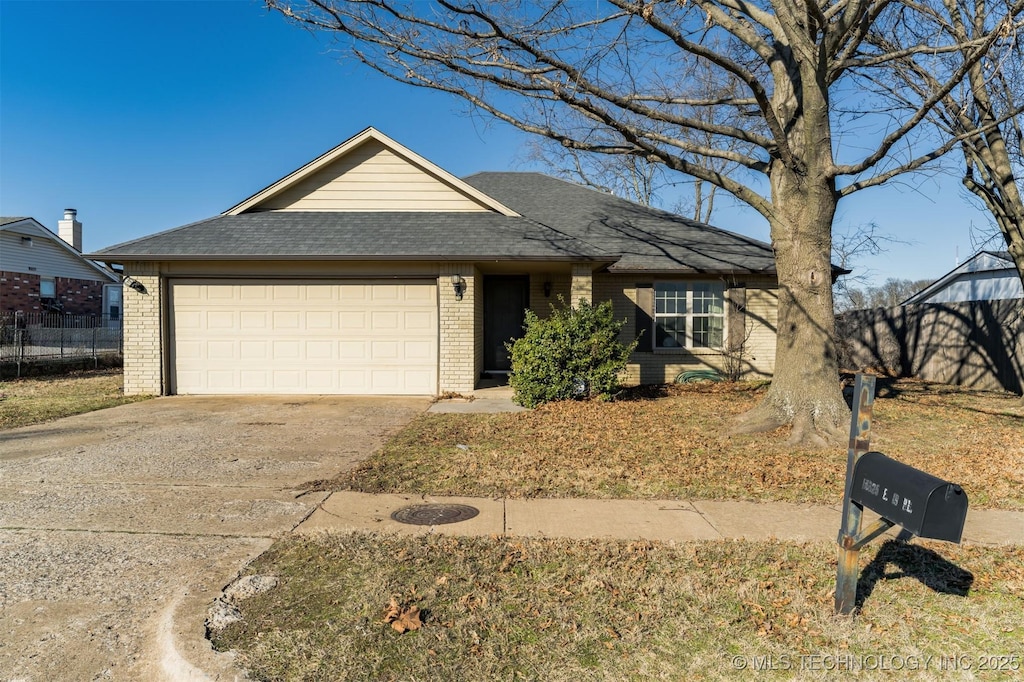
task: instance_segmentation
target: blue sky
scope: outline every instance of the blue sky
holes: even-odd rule
[[[84,227],[85,252],[216,215],[370,125],[458,176],[482,170],[525,170],[524,136],[507,126],[467,112],[466,105],[448,96],[395,83],[350,60],[340,62],[326,41],[287,23],[254,0],[116,2],[0,0],[0,215],[32,216],[53,230],[65,207],[76,207]],[[876,284],[888,277],[916,279],[941,276],[971,253],[970,225],[989,230],[989,219],[967,201],[956,179],[922,179],[861,193],[841,204],[838,227],[871,223],[911,244],[892,246],[886,255],[862,259],[857,266],[871,270]],[[722,199],[713,223],[767,241],[769,231],[761,218]]]

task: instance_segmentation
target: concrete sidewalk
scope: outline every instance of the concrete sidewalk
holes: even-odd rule
[[[630,500],[562,499],[498,499],[334,492],[295,531],[300,533],[370,531],[416,534],[523,536],[529,537],[639,539],[670,541],[733,539],[835,542],[839,531],[841,507],[806,505],[779,502]],[[1007,544],[1024,545],[1024,512],[993,510],[969,510],[962,541],[967,543],[993,545]],[[391,514],[400,508],[422,504],[466,504],[479,510],[477,517],[460,522],[431,526],[409,525],[392,520]],[[865,522],[876,518],[871,512],[865,511]],[[899,527],[889,530],[888,536],[896,537]]]
[[[476,389],[470,398],[460,398],[440,400],[435,402],[428,408],[428,412],[443,413],[500,413],[525,411],[528,409],[513,403],[513,389],[507,385],[496,385]]]

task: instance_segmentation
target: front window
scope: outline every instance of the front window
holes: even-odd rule
[[[663,282],[655,284],[655,347],[660,349],[681,348],[722,348],[724,344],[724,325],[725,317],[724,284],[716,283]]]
[[[47,299],[52,299],[56,298],[56,290],[55,279],[51,278],[40,278],[40,298]]]

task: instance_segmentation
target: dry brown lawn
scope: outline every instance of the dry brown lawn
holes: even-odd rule
[[[150,396],[124,396],[122,371],[118,369],[102,369],[98,370],[78,371],[63,375],[0,380],[0,430],[20,427],[145,399]]]
[[[214,635],[217,648],[238,650],[240,663],[258,680],[596,680],[867,679],[1019,679],[1024,666],[1024,551],[1020,548],[957,547],[944,543],[875,543],[862,553],[861,607],[855,619],[834,616],[832,591],[835,583],[836,553],[834,544],[724,541],[669,544],[646,542],[501,538],[404,537],[358,533],[317,537],[292,537],[280,542],[245,570],[245,574],[277,576],[277,588],[239,604],[243,620]],[[398,611],[406,615],[404,623],[419,628],[401,633],[389,623]]]
[[[562,402],[527,412],[495,415],[423,414],[356,470],[330,482],[318,482],[317,487],[382,492],[499,497],[561,497],[773,500],[833,504],[841,502],[846,463],[846,449],[802,450],[786,446],[787,428],[765,434],[728,436],[731,418],[756,404],[765,388],[756,384],[698,384],[635,390],[612,402]],[[1011,394],[965,390],[912,380],[879,380],[874,411],[872,447],[908,464],[964,486],[973,507],[1024,509],[1024,401]]]

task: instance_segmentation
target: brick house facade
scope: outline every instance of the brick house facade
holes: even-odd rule
[[[103,290],[106,282],[62,277],[53,277],[56,296],[52,299],[58,309],[66,314],[99,316],[103,314]],[[38,275],[0,271],[0,312],[45,312],[53,309],[40,296],[42,277]]]
[[[611,301],[617,318],[627,320],[622,341],[641,340],[624,377],[630,382],[662,383],[695,366],[726,370],[735,363],[745,376],[769,376],[773,370],[777,298],[774,253],[768,244],[536,173],[480,173],[461,180],[370,128],[216,217],[105,249],[89,257],[121,266],[131,285],[125,289],[125,392],[135,394],[419,394],[472,393],[481,377],[510,372],[506,342],[521,333],[525,308],[544,316],[553,304]]]

